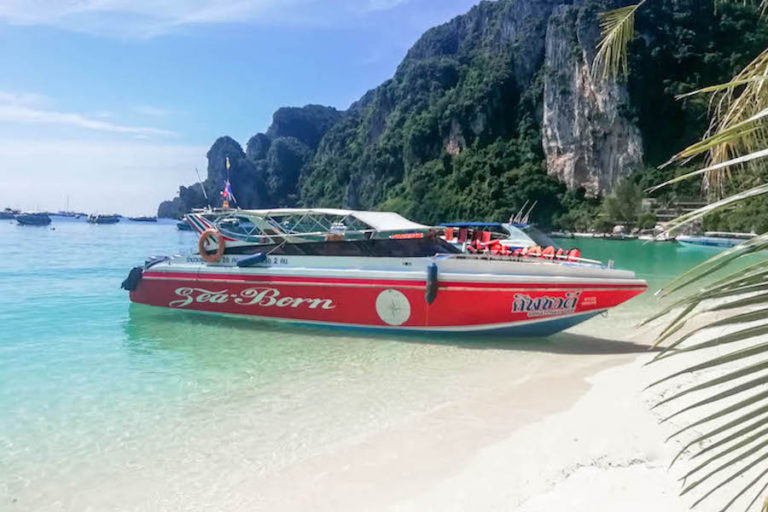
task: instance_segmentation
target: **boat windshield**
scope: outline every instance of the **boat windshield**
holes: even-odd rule
[[[509,225],[510,228],[521,231],[529,238],[535,242],[535,244],[541,247],[553,247],[558,250],[560,247],[554,240],[534,227],[529,225],[517,227]]]

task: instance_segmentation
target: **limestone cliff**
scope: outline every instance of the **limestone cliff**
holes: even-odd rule
[[[589,195],[607,194],[619,177],[628,175],[643,164],[642,140],[639,128],[625,115],[629,110],[629,96],[625,87],[613,80],[605,81],[593,77],[590,70],[599,36],[596,5],[585,6],[578,5],[558,6],[549,19],[546,36],[544,70],[545,81],[543,102],[542,141],[549,173],[557,177],[570,188],[584,187]]]
[[[630,47],[631,75],[626,84],[596,80],[589,74],[599,36],[598,13],[627,4],[633,0],[483,0],[464,14],[426,31],[410,49],[391,78],[366,93],[345,111],[316,105],[277,109],[270,128],[253,136],[244,149],[228,136],[218,139],[211,148],[205,188],[216,205],[226,176],[225,159],[230,157],[230,176],[240,207],[319,206],[394,210],[425,223],[451,220],[504,220],[526,203],[537,202],[533,220],[546,225],[586,201],[580,187],[590,196],[606,195],[618,178],[644,168],[637,179],[652,184],[663,180],[665,171],[644,172],[697,139],[706,127],[706,101],[676,102],[675,95],[729,79],[733,72],[768,46],[768,27],[752,7],[725,2],[715,10],[711,2],[672,0],[647,3],[637,17],[637,34]],[[178,199],[163,204],[163,214],[204,205],[200,185],[180,188]],[[735,30],[746,37],[733,38]]]

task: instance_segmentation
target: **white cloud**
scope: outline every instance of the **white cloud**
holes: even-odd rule
[[[91,131],[130,135],[142,137],[155,136],[171,136],[176,134],[168,130],[151,127],[123,125],[103,120],[103,116],[90,116],[78,113],[64,112],[42,107],[51,102],[50,98],[32,93],[15,93],[0,91],[0,123],[17,124],[29,124],[43,126],[60,126],[85,129]]]
[[[327,25],[330,20],[342,19],[349,16],[390,9],[405,3],[411,0],[165,0],[161,2],[154,0],[78,0],[67,2],[59,0],[4,0],[0,5],[0,21],[20,25],[48,25],[71,30],[109,36],[146,38],[167,33],[182,26],[200,24],[234,23],[303,24]]]
[[[26,209],[59,210],[65,208],[66,198],[70,198],[70,207],[75,210],[90,212],[117,212],[127,214],[150,214],[155,212],[160,201],[174,197],[180,184],[189,184],[198,181],[193,168],[205,169],[207,147],[190,145],[167,145],[136,142],[90,142],[74,140],[3,139],[0,142],[0,161],[4,162],[0,175],[0,208],[8,206]]]

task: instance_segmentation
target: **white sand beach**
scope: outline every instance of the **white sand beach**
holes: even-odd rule
[[[493,395],[478,387],[478,394],[438,408],[375,435],[341,447],[324,456],[295,465],[260,482],[258,502],[266,510],[376,510],[421,511],[511,510],[525,512],[560,510],[593,512],[604,511],[688,510],[685,502],[678,497],[678,484],[667,468],[674,446],[664,444],[665,431],[649,408],[650,393],[641,393],[650,376],[642,364],[651,357],[646,353],[622,353],[621,344],[574,338],[574,345],[595,353],[554,355],[545,369],[518,381],[500,371]]]

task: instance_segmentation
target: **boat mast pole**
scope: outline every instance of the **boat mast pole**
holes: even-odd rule
[[[195,166],[195,171],[197,175],[199,182],[200,185],[209,210],[211,210],[211,206],[205,189],[199,173],[199,170]]]

